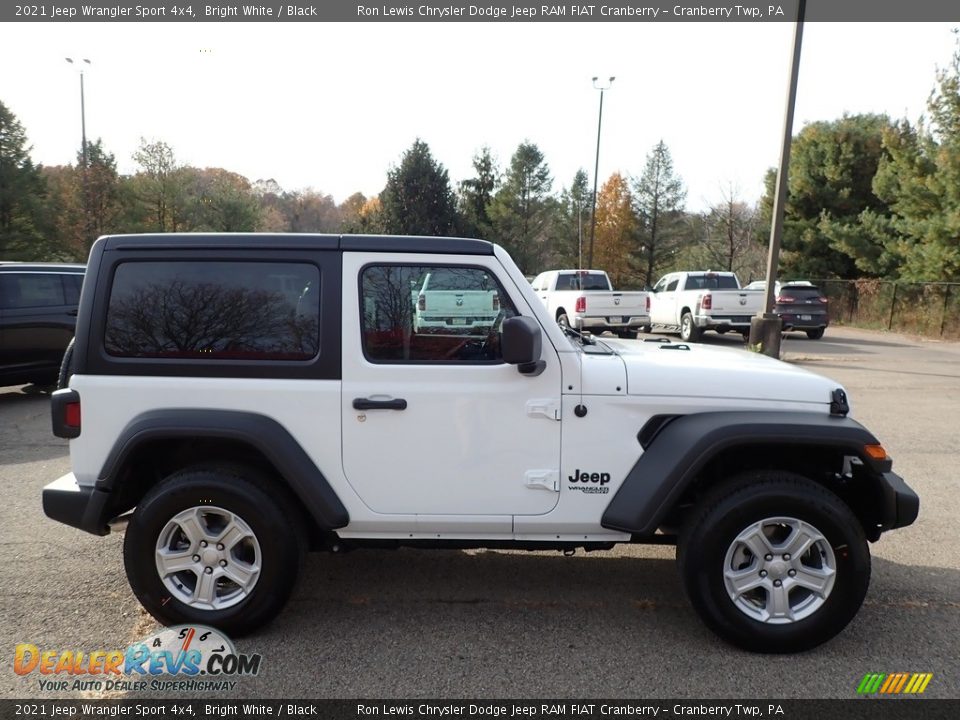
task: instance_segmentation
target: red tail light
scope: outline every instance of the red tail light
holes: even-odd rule
[[[495,292],[492,296],[492,309],[496,311],[500,310],[500,302],[499,295]]]
[[[581,296],[576,299],[575,312],[580,313],[586,313],[586,296]]]
[[[781,304],[790,304],[796,301],[792,296],[785,296],[781,295],[776,298],[776,303]]]
[[[72,402],[64,405],[64,415],[63,422],[66,427],[71,428],[80,429],[81,425],[81,406],[79,402]]]
[[[708,293],[702,297],[701,302],[701,309],[708,309],[706,310],[712,309],[712,295]]]
[[[417,307],[419,311],[426,311],[426,299],[424,294],[420,294],[418,297]]]
[[[830,301],[829,300],[827,297],[821,296],[818,298],[821,303],[826,304]]]
[[[68,439],[73,439],[79,437],[81,430],[81,406],[79,393],[75,390],[64,388],[54,392],[51,396],[50,406],[53,434],[57,437]]]

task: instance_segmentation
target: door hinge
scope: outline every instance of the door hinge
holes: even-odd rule
[[[561,418],[561,406],[559,400],[547,399],[533,399],[526,402],[526,412],[529,417],[544,417],[551,420],[559,421]]]
[[[525,487],[533,489],[541,489],[553,492],[560,492],[559,470],[528,470],[525,474]]]

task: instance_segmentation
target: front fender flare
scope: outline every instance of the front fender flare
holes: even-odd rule
[[[779,445],[828,447],[859,458],[875,473],[890,472],[891,460],[876,460],[864,454],[864,445],[880,444],[878,440],[860,424],[850,418],[803,412],[748,412],[711,412],[680,416],[663,426],[628,474],[603,514],[601,524],[608,529],[645,536],[653,535],[665,517],[708,462],[720,452],[735,446]]]

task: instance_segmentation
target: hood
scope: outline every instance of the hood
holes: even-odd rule
[[[832,391],[841,386],[837,382],[795,366],[758,353],[735,349],[691,344],[688,349],[663,349],[669,344],[642,342],[604,342],[617,352],[625,363],[629,395],[711,398],[811,403],[829,405]],[[669,343],[675,348],[679,348],[679,343]]]

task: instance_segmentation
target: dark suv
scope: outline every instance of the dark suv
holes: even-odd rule
[[[59,264],[0,263],[0,386],[33,383],[40,385],[54,384],[64,352],[74,333],[80,292],[85,272],[84,265]]]
[[[806,282],[779,284],[776,299],[775,312],[781,318],[784,331],[805,331],[809,339],[821,339],[829,322],[828,301],[819,288]]]

